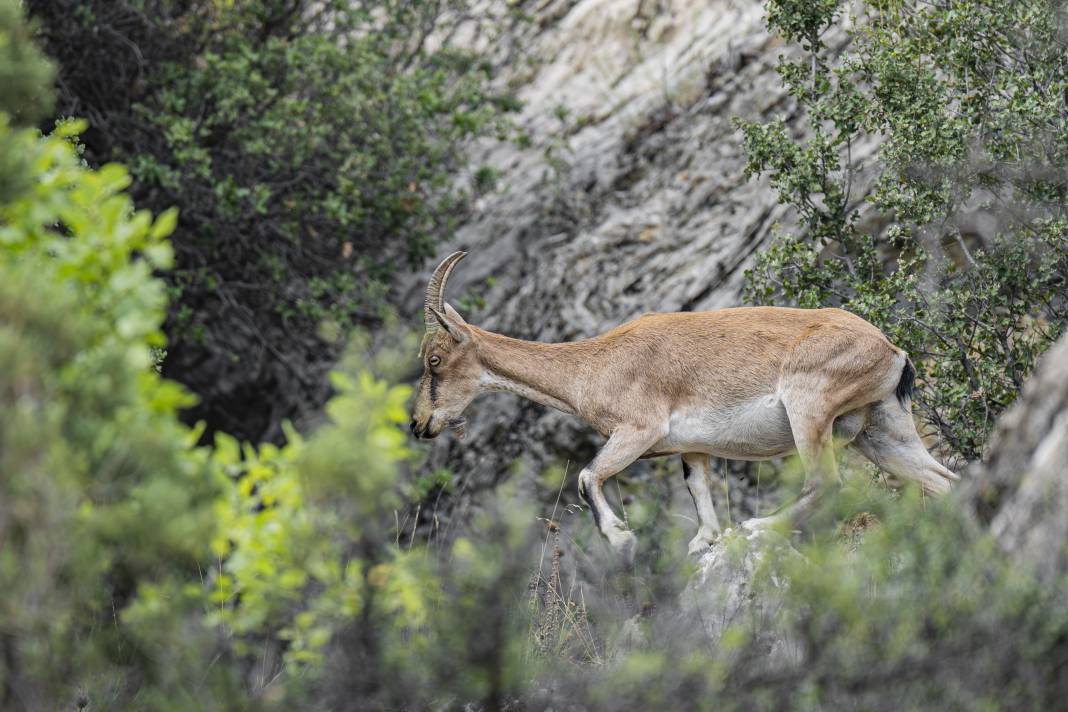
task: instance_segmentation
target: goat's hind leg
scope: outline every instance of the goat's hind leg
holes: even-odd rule
[[[720,536],[720,528],[712,500],[710,486],[711,460],[709,455],[702,453],[684,453],[682,457],[685,481],[694,503],[698,519],[698,532],[688,545],[688,554],[701,554]]]
[[[911,415],[904,404],[892,396],[873,406],[868,425],[851,444],[881,469],[899,479],[918,482],[926,494],[939,495],[948,492],[953,481],[960,477],[936,461],[927,450],[917,432]]]
[[[805,474],[802,490],[798,499],[768,516],[749,519],[743,523],[743,527],[751,531],[770,529],[785,525],[791,527],[804,523],[813,513],[826,491],[836,489],[841,484],[833,447],[833,418],[829,418],[811,415],[802,410],[792,410],[787,402],[787,410],[795,443]]]

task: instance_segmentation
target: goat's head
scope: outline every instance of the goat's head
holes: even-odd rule
[[[424,368],[415,399],[410,427],[413,434],[420,438],[428,439],[436,437],[448,426],[462,438],[465,420],[460,415],[479,392],[479,382],[482,372],[475,347],[475,336],[461,316],[442,299],[451,270],[467,253],[457,251],[442,261],[433,274],[427,288],[424,307],[424,320],[426,329],[420,353]]]

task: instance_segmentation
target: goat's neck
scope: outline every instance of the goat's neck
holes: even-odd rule
[[[546,344],[515,339],[476,328],[479,356],[484,369],[481,386],[484,391],[500,391],[511,392],[538,403],[572,414],[579,414],[581,381],[583,363],[572,344]]]

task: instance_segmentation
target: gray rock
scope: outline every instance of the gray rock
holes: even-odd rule
[[[1068,572],[1068,338],[1067,334],[1044,355],[1016,403],[999,421],[990,442],[988,461],[975,472],[974,502],[980,517],[989,524],[990,532],[1005,550],[1036,570],[1037,574],[1048,582]]]
[[[693,631],[693,621],[700,621],[699,634],[703,635],[708,645],[719,646],[728,630],[734,629],[748,636],[756,636],[754,649],[766,652],[768,665],[799,660],[800,652],[795,643],[781,635],[777,626],[770,625],[782,612],[787,600],[789,582],[784,566],[805,562],[804,558],[779,534],[769,531],[750,533],[743,530],[728,530],[699,560],[696,570],[680,596],[679,616]]]

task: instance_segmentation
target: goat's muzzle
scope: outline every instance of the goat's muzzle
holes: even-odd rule
[[[430,421],[424,426],[420,426],[416,419],[412,418],[410,422],[410,432],[417,438],[423,440],[429,440],[435,438],[440,432],[430,432]]]

